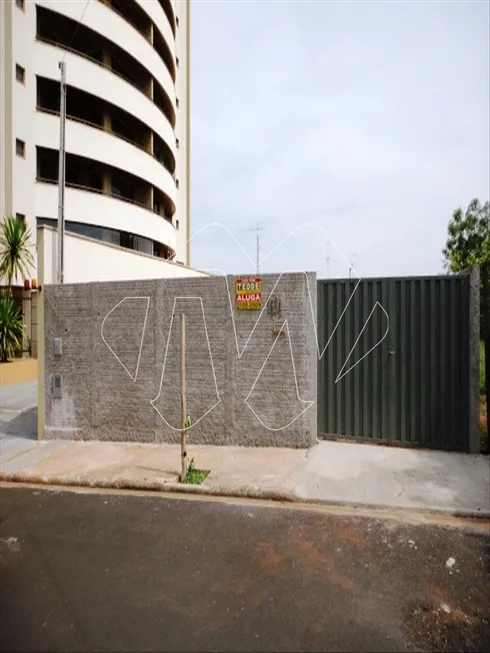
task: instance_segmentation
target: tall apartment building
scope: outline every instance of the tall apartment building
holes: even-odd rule
[[[60,75],[59,61],[65,61],[67,86],[65,226],[67,235],[76,234],[140,253],[189,265],[189,152],[190,146],[189,83],[189,0],[89,0],[0,0],[0,119],[1,123],[0,216],[17,215],[25,219],[35,237],[37,224],[57,226],[58,186]],[[86,261],[87,265],[103,265],[103,261]]]

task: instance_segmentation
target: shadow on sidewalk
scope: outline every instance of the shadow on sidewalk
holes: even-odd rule
[[[38,413],[37,406],[34,406],[19,413],[12,417],[4,411],[0,411],[0,431],[1,435],[9,435],[33,440],[37,440],[37,419]]]

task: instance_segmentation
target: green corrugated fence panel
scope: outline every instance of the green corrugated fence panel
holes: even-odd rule
[[[318,280],[318,332],[320,351],[329,344],[318,364],[318,425],[320,437],[343,437],[357,440],[464,451],[468,451],[469,427],[469,396],[467,390],[469,362],[469,276],[441,276],[353,280]]]

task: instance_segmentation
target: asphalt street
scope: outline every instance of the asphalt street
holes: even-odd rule
[[[411,524],[395,520],[345,516],[324,511],[275,506],[258,502],[197,500],[146,495],[57,491],[17,487],[0,489],[1,507],[0,540],[0,651],[335,651],[490,650],[490,608],[489,604],[490,554],[488,534],[434,524]]]

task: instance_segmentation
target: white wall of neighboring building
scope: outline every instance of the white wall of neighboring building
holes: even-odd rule
[[[175,213],[170,221],[148,209],[108,195],[66,187],[65,220],[118,229],[165,244],[177,253],[174,260],[189,264],[189,249],[186,244],[190,237],[189,164],[189,38],[188,34],[190,0],[170,2],[178,22],[175,35],[159,0],[132,0],[144,11],[163,37],[177,66],[175,83],[158,53],[138,30],[102,0],[91,0],[81,23],[123,49],[149,71],[167,93],[176,115],[175,127],[153,101],[124,79],[108,69],[76,53],[36,39],[36,7],[42,7],[78,22],[85,3],[68,0],[25,0],[23,9],[12,0],[0,0],[0,130],[1,146],[0,169],[0,218],[10,214],[24,214],[35,242],[38,217],[56,219],[58,210],[57,185],[37,182],[36,147],[59,148],[59,116],[36,110],[37,101],[36,76],[60,81],[59,63],[64,57],[67,67],[67,84],[121,108],[140,120],[166,143],[175,158],[176,167],[174,176],[150,154],[114,134],[71,120],[66,121],[66,149],[68,153],[92,159],[135,175],[164,193],[175,205]],[[122,248],[121,254],[127,267],[135,271],[126,278],[151,278],[153,271],[141,277],[143,266],[152,271],[170,265],[163,260]],[[77,270],[85,277],[86,249],[95,246],[70,233],[67,237],[73,257],[81,259],[80,264],[71,264],[73,273]],[[25,84],[16,80],[16,63],[25,68]],[[16,156],[16,138],[25,142],[25,157]],[[113,245],[110,256],[115,259],[117,254]],[[80,255],[72,248],[78,244]]]
[[[179,186],[177,190],[176,207],[176,218],[179,222],[179,228],[176,233],[177,246],[176,253],[176,259],[191,265],[190,244],[190,146],[191,142],[190,121],[190,40],[190,0],[171,2],[178,14],[179,24],[176,34],[176,48],[179,59],[178,75],[176,82],[176,90],[179,101],[179,108],[176,115],[176,123],[175,132],[180,144],[176,154]],[[144,0],[139,0],[142,4]]]
[[[145,37],[109,6],[99,0],[91,0],[83,19],[83,24],[99,34],[108,38],[141,63],[161,84],[169,96],[175,109],[175,90],[173,81],[164,63],[155,50]],[[84,7],[82,3],[71,0],[56,0],[55,5],[52,0],[30,0],[37,5],[49,9],[53,9],[76,22],[80,19]],[[145,3],[139,5],[145,10]],[[164,21],[168,21],[162,11]]]
[[[137,224],[139,235],[149,238],[163,237],[165,242],[175,249],[175,231],[170,223],[159,216],[151,213],[142,208],[109,196],[87,193],[81,189],[73,188],[66,188],[65,195],[65,202],[71,221],[93,225],[99,225],[99,214],[104,213],[104,226],[118,230],[129,230],[127,224]],[[58,201],[58,189],[57,185],[40,182],[36,182],[35,187],[37,212],[39,216],[48,217],[50,207]],[[35,231],[32,236],[35,238]]]
[[[12,21],[11,17],[12,3],[0,2],[0,218],[10,212],[12,203],[11,196],[12,188],[11,177],[6,164],[11,162],[12,156],[11,98],[12,94],[11,58],[12,54],[11,33],[10,26]]]
[[[210,275],[205,272],[179,265],[175,263],[94,240],[75,234],[65,232],[64,261],[64,283],[69,284],[102,281],[123,281],[165,278],[201,277]],[[38,271],[37,280],[44,285],[56,284],[57,276],[57,258],[56,254],[57,240],[57,231],[51,228],[44,226],[37,229]]]
[[[150,154],[113,134],[82,123],[68,120],[66,132],[66,148],[71,153],[98,161],[118,168],[136,176],[143,178],[165,193],[175,204],[176,186],[171,174]],[[35,122],[34,127],[36,138],[36,145],[57,150],[59,142],[59,117],[55,115],[37,111],[34,115]],[[134,232],[134,228],[132,224],[127,230]],[[66,212],[70,211],[70,206],[66,205]],[[84,196],[88,195],[88,191],[82,191]],[[66,219],[73,219],[67,214]],[[154,238],[158,241],[158,233]],[[158,215],[159,221],[163,219]]]
[[[122,108],[136,116],[162,138],[171,148],[175,156],[175,149],[171,145],[175,140],[174,130],[166,117],[154,103],[136,88],[121,77],[87,59],[68,51],[62,51],[67,71],[67,83],[72,84],[75,79],[77,88]],[[59,82],[60,76],[58,65],[60,58],[60,49],[51,44],[40,41],[36,41],[34,45],[34,55],[36,59],[36,74]],[[71,122],[67,124],[67,139],[69,134]]]

